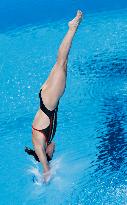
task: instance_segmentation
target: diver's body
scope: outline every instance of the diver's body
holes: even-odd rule
[[[82,12],[78,11],[76,16],[73,20],[69,22],[69,29],[60,46],[58,53],[57,60],[48,78],[44,84],[42,86],[39,93],[40,103],[40,108],[37,112],[34,119],[32,126],[32,141],[34,146],[35,152],[35,159],[36,157],[38,162],[39,160],[43,166],[44,174],[49,172],[50,169],[48,161],[52,158],[53,153],[54,151],[55,145],[52,141],[52,139],[55,133],[57,120],[57,113],[59,100],[63,94],[65,89],[66,84],[67,66],[68,56],[73,38],[75,34],[79,24],[82,18]],[[49,159],[49,160],[47,158],[48,155]]]

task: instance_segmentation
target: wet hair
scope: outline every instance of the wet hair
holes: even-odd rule
[[[40,162],[40,161],[37,155],[34,150],[30,149],[32,148],[25,147],[25,152],[29,155],[33,156],[36,161],[39,162]],[[49,156],[50,155],[46,154],[47,160],[48,162],[52,160]]]

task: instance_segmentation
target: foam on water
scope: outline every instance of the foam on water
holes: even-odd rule
[[[89,163],[87,159],[84,163],[84,160],[78,160],[77,163],[72,162],[66,159],[68,158],[67,155],[63,155],[52,161],[50,163],[50,167],[51,179],[48,181],[51,183],[47,183],[47,185],[52,184],[56,186],[60,191],[64,190],[72,184],[73,184],[75,176],[77,179],[79,175],[80,178],[80,175],[83,171],[89,167]],[[36,160],[31,160],[33,166],[29,167],[27,171],[29,175],[35,176],[35,184],[43,187],[45,184],[43,180],[42,170],[42,166],[39,165],[41,164],[34,161]],[[70,168],[71,166],[71,170]]]
[[[69,158],[67,154],[65,154],[60,156],[56,159],[52,160],[50,164],[51,170],[51,178],[49,182],[47,183],[43,183],[42,170],[42,166],[34,160],[30,160],[30,166],[26,171],[27,175],[30,177],[31,181],[32,182],[28,184],[26,192],[29,193],[23,203],[24,205],[30,203],[33,201],[40,203],[53,204],[60,204],[62,201],[63,196],[64,196],[69,199],[70,198],[69,194],[71,190],[73,190],[81,176],[89,166],[90,165],[88,161],[88,159],[86,159],[86,161],[80,159],[76,164],[74,161],[69,160]],[[34,183],[33,180],[33,176],[35,177]]]

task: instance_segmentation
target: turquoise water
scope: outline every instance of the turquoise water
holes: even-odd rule
[[[34,1],[36,0],[17,0],[19,1],[14,0],[8,1],[10,0],[1,0],[0,3],[0,32],[4,32],[9,30],[8,29],[16,28],[20,26],[28,25],[34,25],[39,23],[43,24],[44,23],[50,22],[50,23],[60,19],[63,19],[72,18],[72,17],[77,9],[81,9],[82,11],[86,11],[87,13],[92,12],[108,11],[118,9],[123,9],[127,8],[127,1],[125,0],[117,0],[113,1],[107,0],[100,1],[102,0],[95,0],[94,2],[91,0],[85,0],[87,1],[81,0],[76,1],[74,0],[53,0],[55,1],[40,0]]]
[[[1,138],[0,148],[1,152],[0,158],[1,158],[0,170],[1,176],[0,185],[1,191],[0,193],[1,205],[58,205],[127,205],[127,196],[126,159],[127,153],[126,149],[127,143],[126,137],[127,129],[127,50],[127,10],[117,10],[86,15],[75,37],[69,57],[67,83],[66,91],[60,102],[58,118],[58,128],[55,138],[56,146],[56,150],[52,164],[53,179],[49,185],[39,184],[33,183],[32,178],[34,174],[38,176],[41,169],[37,163],[30,157],[25,154],[24,149],[25,145],[32,146],[31,141],[31,126],[34,115],[39,105],[38,92],[41,85],[47,77],[56,60],[57,50],[67,30],[67,19],[62,18],[54,21],[36,25],[23,26],[0,34],[0,71],[1,79],[0,86],[1,96],[0,105],[1,111],[0,120],[1,124],[0,128]]]

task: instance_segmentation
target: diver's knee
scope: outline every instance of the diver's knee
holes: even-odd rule
[[[59,59],[58,58],[56,63],[58,67],[64,69],[62,70],[66,70],[67,66],[67,60]]]

